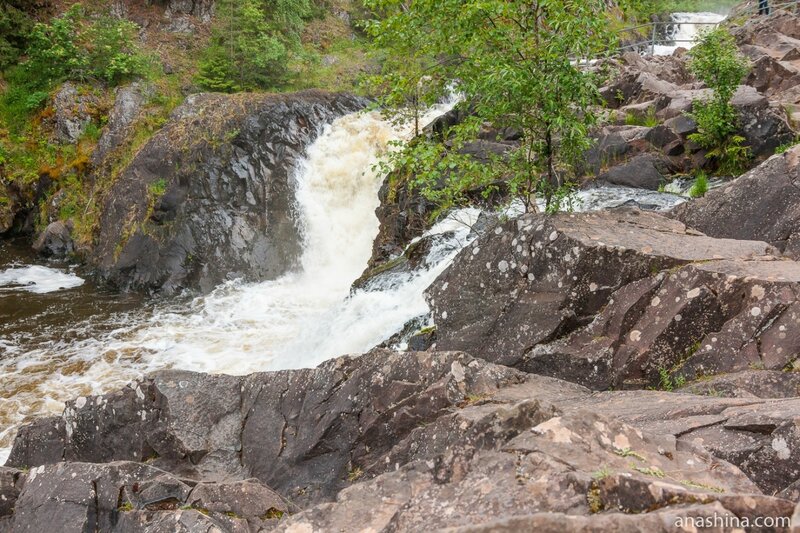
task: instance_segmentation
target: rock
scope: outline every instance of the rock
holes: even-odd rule
[[[288,519],[276,531],[335,531],[356,525],[359,529],[405,531],[434,530],[495,531],[498,523],[546,512],[553,531],[571,530],[570,524],[604,519],[608,525],[627,524],[630,531],[640,531],[643,523],[661,524],[661,513],[673,513],[670,517],[685,516],[687,507],[701,501],[720,513],[753,518],[762,512],[787,518],[794,510],[794,502],[758,494],[758,489],[731,465],[713,459],[697,447],[680,448],[672,437],[658,436],[610,419],[598,412],[579,409],[578,404],[586,399],[576,390],[556,392],[558,385],[532,375],[531,381],[505,390],[413,432],[395,450],[416,450],[411,456],[403,455],[397,467],[340,492],[335,502],[316,506]],[[638,513],[635,521],[627,519],[625,513]],[[558,412],[563,403],[570,404],[566,412]]]
[[[791,398],[800,396],[800,373],[792,372],[761,370],[747,370],[739,372],[719,375],[693,383],[680,389],[684,392],[699,395],[740,398]]]
[[[10,519],[15,528],[39,531],[45,516],[58,516],[59,530],[144,531],[296,531],[381,530],[412,531],[457,528],[493,530],[547,516],[553,530],[598,523],[640,531],[641,526],[709,512],[751,519],[757,516],[790,517],[796,502],[760,492],[790,494],[800,475],[794,450],[800,449],[800,436],[793,431],[798,399],[780,403],[768,400],[723,398],[652,391],[592,392],[583,387],[555,379],[523,373],[456,353],[396,353],[379,350],[358,358],[343,357],[313,370],[282,371],[235,378],[176,371],[161,372],[136,388],[149,391],[160,407],[159,416],[150,422],[154,435],[172,432],[162,445],[178,448],[195,438],[207,443],[206,410],[215,410],[221,396],[238,397],[244,417],[226,444],[241,447],[241,455],[230,459],[243,467],[192,473],[193,481],[157,468],[154,464],[189,472],[193,462],[152,460],[148,465],[115,461],[107,464],[63,463],[32,468]],[[77,402],[80,410],[106,409],[110,414],[140,408],[106,404],[102,396]],[[210,482],[207,478],[237,472],[227,481]],[[303,512],[285,502],[287,497],[302,503]],[[122,395],[134,403],[145,401],[139,394]],[[95,431],[98,440],[107,439],[107,428]],[[271,488],[262,484],[268,476],[277,482]],[[134,428],[130,439],[144,438]],[[240,379],[241,387],[231,386],[231,379]]]
[[[123,488],[165,473],[154,468],[136,463],[121,462],[102,465],[79,463],[63,463],[31,469],[23,488],[17,500],[13,516],[12,531],[54,531],[69,532],[92,531],[112,531],[119,515],[124,502],[119,500]]]
[[[213,531],[234,533],[258,531],[275,523],[289,508],[278,496],[255,479],[230,483],[197,483],[195,488],[165,472],[147,465],[128,462],[112,462],[107,464],[63,463],[33,468],[27,476],[17,473],[22,488],[10,517],[10,531],[62,531],[66,533],[86,531],[106,531],[116,533],[138,532]]]
[[[666,182],[666,178],[660,169],[664,169],[666,166],[664,162],[655,156],[650,154],[640,154],[627,162],[611,168],[606,172],[600,175],[598,179],[601,183],[653,190],[658,190],[659,186]]]
[[[93,113],[95,113],[98,102],[97,98],[89,92],[80,89],[70,82],[65,82],[54,96],[52,105],[54,112],[53,120],[56,140],[61,143],[76,144],[83,135],[87,126],[91,123]]]
[[[459,353],[396,353],[379,350],[359,358],[342,358],[325,363],[320,368],[260,374],[240,378],[175,371],[163,371],[118,393],[71,402],[58,420],[63,444],[59,449],[40,423],[21,429],[7,464],[30,467],[67,460],[96,461],[127,460],[142,461],[181,476],[220,481],[255,477],[298,504],[329,499],[344,485],[352,472],[374,461],[412,429],[435,418],[470,395],[490,394],[500,386],[520,381],[521,375],[512,369],[497,367]],[[52,428],[55,421],[46,419],[46,426]]]
[[[75,250],[75,245],[71,235],[71,222],[56,221],[49,224],[43,232],[39,236],[33,245],[33,249],[42,256],[62,258],[73,254]]]
[[[672,212],[678,220],[711,236],[725,238],[764,240],[771,243],[789,257],[800,260],[800,147],[795,147],[783,154],[774,156],[758,167],[726,185],[710,192],[703,198],[679,206]]]
[[[194,488],[186,501],[194,508],[200,509],[208,512],[246,519],[256,531],[267,525],[270,521],[274,521],[289,513],[291,506],[276,493],[257,480],[246,480],[226,483],[200,483]]]
[[[294,206],[292,170],[324,125],[339,116],[361,109],[366,101],[351,96],[309,91],[290,95],[193,95],[174,112],[172,119],[136,155],[115,181],[103,202],[97,241],[91,260],[103,280],[120,289],[170,293],[183,289],[209,290],[232,276],[252,281],[276,278],[295,266],[301,251],[301,238]]]
[[[127,86],[118,88],[114,91],[116,95],[113,107],[109,113],[107,123],[102,132],[92,156],[92,164],[96,167],[100,167],[109,155],[123,143],[131,132],[131,128],[140,115],[143,106],[152,92],[152,88],[143,82],[135,82]]]
[[[705,376],[746,370],[755,365],[762,365],[769,370],[782,370],[792,365],[795,355],[800,349],[800,337],[791,333],[800,323],[800,292],[796,289],[800,278],[800,264],[788,261],[726,260],[691,264],[667,274],[661,274],[629,284],[612,294],[607,305],[589,325],[555,341],[546,341],[532,349],[517,366],[528,371],[575,381],[596,389],[655,386],[664,381],[664,372],[670,372],[670,379],[690,380]]]
[[[214,14],[215,0],[168,0],[167,9],[164,17],[171,18],[177,15],[190,15],[199,19],[204,23],[210,22]]]
[[[21,471],[16,469],[4,467],[0,467],[0,530],[2,527],[2,519],[13,514],[18,497],[24,486],[26,478],[25,474]]]
[[[489,361],[514,366],[521,364],[526,353],[537,344],[553,342],[590,323],[617,290],[636,281],[653,279],[659,272],[691,263],[724,258],[743,258],[768,254],[774,250],[765,243],[712,239],[656,214],[634,211],[550,215],[530,215],[508,222],[476,241],[457,256],[452,266],[439,277],[426,293],[437,328],[437,349],[456,349],[480,354]]]

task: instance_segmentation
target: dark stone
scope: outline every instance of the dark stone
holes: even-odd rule
[[[71,235],[71,223],[65,223],[61,221],[57,221],[48,225],[46,229],[40,234],[33,246],[34,250],[41,255],[47,257],[63,258],[75,253],[75,245]]]
[[[437,349],[457,349],[480,354],[490,361],[510,365],[520,365],[525,355],[537,344],[553,342],[590,323],[617,290],[636,281],[653,278],[658,272],[699,261],[764,255],[774,250],[765,243],[711,239],[658,215],[639,211],[618,210],[613,212],[525,216],[497,227],[494,231],[480,238],[458,255],[450,268],[439,277],[426,293],[437,327]]]
[[[598,177],[598,181],[609,184],[623,186],[653,190],[658,190],[659,186],[666,181],[664,174],[659,170],[665,167],[664,163],[658,158],[651,154],[641,154],[626,162],[612,168]]]
[[[704,197],[677,207],[672,215],[686,224],[711,236],[724,238],[764,240],[772,244],[791,258],[800,259],[800,148],[796,147],[781,155],[774,156],[764,163],[741,177],[720,188],[712,190]]]
[[[102,279],[119,288],[170,293],[185,288],[208,291],[231,276],[257,281],[276,278],[295,266],[301,252],[301,240],[295,211],[292,171],[308,145],[316,138],[323,125],[342,115],[362,109],[366,101],[352,96],[309,91],[288,95],[193,95],[173,113],[171,120],[139,152],[113,184],[103,203],[99,234],[92,259]]]

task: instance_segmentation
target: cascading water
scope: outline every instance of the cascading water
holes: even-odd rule
[[[674,42],[667,45],[656,45],[654,48],[654,55],[671,55],[677,48],[681,47],[689,49],[692,48],[704,31],[712,29],[725,20],[726,15],[708,12],[681,12],[670,15],[673,23],[670,29],[668,37]]]
[[[350,294],[350,286],[365,269],[379,224],[375,215],[382,178],[372,168],[392,140],[408,134],[393,127],[374,112],[345,116],[324,129],[297,170],[297,204],[302,220],[305,243],[300,270],[276,280],[251,285],[236,281],[223,284],[209,295],[173,305],[155,304],[154,308],[73,322],[58,330],[45,329],[35,344],[24,335],[2,335],[0,369],[0,465],[4,462],[15,428],[30,417],[62,412],[64,401],[79,396],[105,392],[149,372],[170,367],[207,372],[242,374],[258,371],[313,366],[333,356],[366,351],[401,329],[406,322],[428,311],[422,293],[466,242],[469,226],[446,220],[429,233],[446,232],[447,237],[431,249],[423,269]],[[68,274],[51,269],[52,280],[39,279],[21,289],[42,292],[54,282],[65,288]],[[18,288],[28,270],[16,268],[0,272],[0,286],[6,276]],[[449,109],[449,104],[431,110],[428,120]],[[72,277],[72,287],[81,281]]]

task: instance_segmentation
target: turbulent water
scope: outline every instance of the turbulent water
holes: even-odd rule
[[[673,13],[671,17],[674,24],[669,36],[674,41],[668,44],[654,46],[654,55],[671,55],[677,48],[681,47],[691,49],[703,32],[714,28],[726,18],[725,14],[706,12],[695,13],[689,12],[682,13]]]
[[[170,302],[142,302],[131,296],[104,294],[63,266],[31,266],[6,244],[0,259],[0,371],[0,465],[11,444],[15,427],[33,416],[60,412],[66,399],[109,390],[153,370],[174,367],[200,371],[242,374],[254,371],[311,366],[336,355],[363,352],[400,330],[407,321],[428,311],[421,293],[466,242],[470,221],[447,220],[430,232],[446,232],[448,237],[430,251],[426,270],[389,279],[350,295],[350,285],[365,269],[379,224],[375,214],[382,177],[372,169],[390,141],[405,135],[373,113],[345,116],[327,127],[308,151],[306,160],[296,171],[298,205],[304,228],[305,243],[301,269],[277,280],[256,284],[229,282],[207,296]],[[431,111],[433,117],[448,109],[444,105]]]
[[[382,179],[373,168],[392,140],[405,136],[374,112],[345,116],[325,128],[296,172],[296,202],[303,226],[304,251],[299,269],[277,280],[259,283],[227,282],[207,296],[161,301],[107,292],[82,279],[76,268],[61,264],[32,265],[34,259],[24,247],[0,241],[0,407],[0,465],[8,453],[16,427],[34,417],[62,412],[64,400],[109,391],[152,371],[171,367],[214,373],[245,374],[250,372],[313,366],[336,355],[364,352],[400,331],[411,320],[429,313],[422,293],[450,263],[457,253],[475,237],[471,229],[480,214],[475,208],[457,211],[431,229],[426,236],[436,235],[421,268],[411,272],[385,274],[371,281],[366,288],[351,293],[351,285],[364,271],[379,224],[375,214]],[[573,208],[579,211],[633,205],[656,210],[668,209],[685,200],[681,196],[619,187],[604,187],[579,192]],[[432,110],[429,118],[446,111],[448,105]]]

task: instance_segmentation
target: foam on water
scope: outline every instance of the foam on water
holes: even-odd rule
[[[84,284],[83,279],[73,274],[64,271],[37,265],[30,266],[16,266],[0,271],[0,290],[22,290],[33,293],[42,294],[78,287]]]
[[[691,49],[703,32],[714,28],[726,18],[724,14],[705,12],[678,12],[671,15],[672,20],[676,26],[674,32],[670,37],[675,40],[674,44],[668,45],[655,45],[654,55],[672,55],[677,48],[681,47]]]
[[[375,214],[382,177],[373,167],[392,141],[408,136],[411,131],[396,128],[374,112],[344,116],[325,128],[296,172],[296,198],[305,240],[300,270],[279,279],[260,283],[228,282],[206,296],[169,306],[164,304],[137,316],[119,316],[109,332],[77,340],[55,339],[35,349],[22,350],[9,346],[0,360],[0,454],[8,452],[16,426],[34,416],[61,413],[64,400],[111,390],[151,371],[173,367],[204,372],[242,374],[258,371],[312,366],[336,355],[364,352],[401,329],[407,321],[428,311],[422,292],[464,244],[467,231],[449,232],[443,244],[432,247],[423,270],[389,282],[384,286],[349,293],[351,285],[365,270],[379,223]],[[452,103],[430,110],[428,121],[449,109]],[[74,324],[74,330],[93,331],[92,322]],[[448,231],[453,218],[430,231]]]

